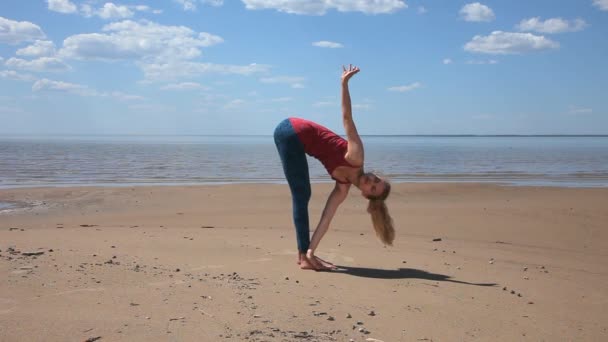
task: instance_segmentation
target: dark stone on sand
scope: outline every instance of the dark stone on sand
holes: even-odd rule
[[[432,241],[434,242],[441,241],[442,241],[442,238],[434,238]]]
[[[102,337],[100,336],[96,336],[98,337],[91,337],[85,340],[84,342],[94,342],[101,339]]]
[[[373,310],[369,312],[368,315],[371,316],[375,316],[376,315],[374,311]]]

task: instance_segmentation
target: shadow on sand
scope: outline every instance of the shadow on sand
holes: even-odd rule
[[[335,265],[339,268],[333,272],[346,274],[354,276],[368,278],[391,279],[422,279],[436,281],[445,281],[468,285],[483,286],[496,286],[496,283],[474,283],[451,279],[451,277],[446,275],[432,273],[425,271],[416,269],[404,268],[392,269],[394,270],[386,269],[366,268],[346,266],[341,266]]]

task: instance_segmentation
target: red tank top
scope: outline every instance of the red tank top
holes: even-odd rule
[[[330,176],[339,183],[350,183],[340,181],[332,176],[333,171],[340,166],[356,167],[345,160],[345,156],[348,146],[348,142],[327,128],[314,122],[299,118],[288,118],[304,147],[305,152],[309,155],[317,159],[323,164]]]

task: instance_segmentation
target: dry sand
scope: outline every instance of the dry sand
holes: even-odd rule
[[[295,235],[291,220],[291,204],[287,186],[262,184],[184,187],[58,188],[0,190],[0,200],[28,203],[27,209],[0,211],[0,341],[312,341],[608,341],[608,189],[517,187],[481,184],[395,184],[389,203],[398,231],[394,247],[384,248],[374,235],[364,202],[355,189],[341,206],[317,254],[344,268],[336,272],[302,271],[296,265]],[[314,184],[310,221],[316,224],[331,184]]]

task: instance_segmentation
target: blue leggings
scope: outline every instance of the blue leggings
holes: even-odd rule
[[[289,120],[285,118],[276,128],[274,132],[274,139],[282,164],[284,173],[290,188],[292,196],[293,219],[296,230],[298,250],[302,253],[306,253],[310,245],[309,226],[308,205],[311,195],[311,189],[308,165],[304,148]]]

